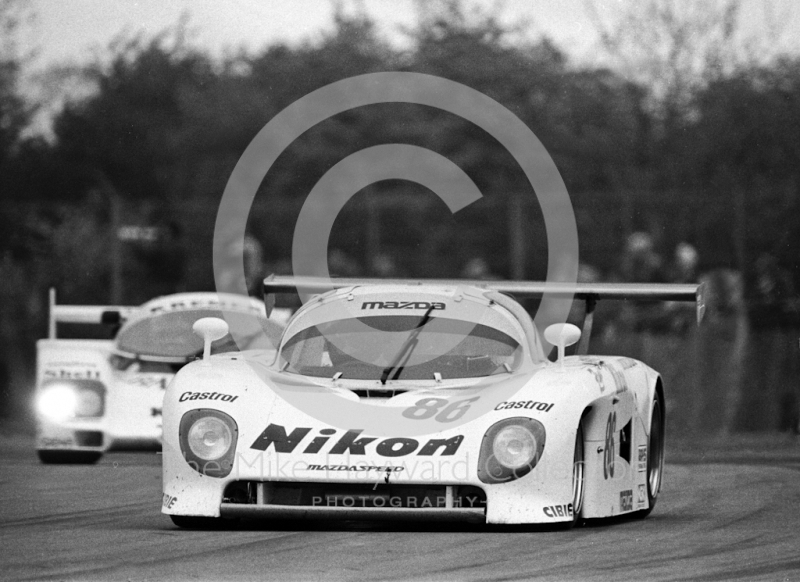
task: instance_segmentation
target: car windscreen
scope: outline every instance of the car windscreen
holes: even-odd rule
[[[289,338],[280,350],[287,371],[314,377],[332,377],[340,373],[343,379],[378,380],[396,379],[403,380],[434,379],[438,374],[443,379],[474,378],[509,372],[519,365],[523,351],[518,341],[507,334],[490,326],[461,320],[415,315],[381,315],[337,320],[306,328]]]
[[[122,328],[117,337],[116,351],[126,357],[146,360],[150,358],[178,363],[185,362],[201,353],[203,348],[203,340],[193,332],[192,326],[198,319],[206,317],[223,317],[223,313],[219,310],[204,309],[200,310],[178,310],[150,316],[131,322]],[[228,335],[212,344],[213,352],[237,351],[239,349],[229,334]],[[226,311],[224,317],[231,326],[237,322],[251,322],[258,319],[253,315],[245,313]]]

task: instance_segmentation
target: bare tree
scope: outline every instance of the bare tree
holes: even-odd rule
[[[688,108],[693,92],[716,76],[729,72],[739,63],[738,29],[741,0],[710,0],[702,2],[691,0],[648,0],[630,3],[628,9],[612,23],[607,22],[592,0],[585,0],[584,5],[598,32],[602,46],[613,67],[630,79],[647,87],[650,92],[650,104],[654,112],[665,118],[688,113]]]
[[[28,121],[31,113],[31,108],[25,104],[19,92],[18,84],[21,66],[25,60],[19,53],[17,41],[17,34],[20,29],[30,17],[26,10],[25,5],[18,0],[0,0],[0,166],[9,153]]]

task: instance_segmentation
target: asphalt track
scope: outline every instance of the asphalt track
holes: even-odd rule
[[[668,455],[665,488],[653,513],[645,520],[626,519],[559,532],[526,528],[500,529],[465,526],[432,527],[428,524],[374,524],[252,523],[231,531],[187,531],[177,529],[161,511],[160,457],[154,453],[112,453],[94,467],[39,465],[28,439],[0,439],[0,580],[10,580],[478,580],[800,580],[800,441],[778,436],[749,445],[710,450],[690,445]]]

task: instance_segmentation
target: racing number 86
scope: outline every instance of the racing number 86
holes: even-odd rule
[[[424,398],[416,402],[414,406],[406,409],[402,414],[404,417],[416,420],[425,420],[435,416],[435,420],[442,423],[453,422],[461,418],[468,410],[471,403],[477,401],[480,397],[474,397],[469,399],[459,400],[448,404],[448,400],[440,398]],[[445,408],[440,411],[443,406]]]
[[[612,412],[608,417],[604,451],[604,465],[603,469],[604,475],[604,479],[614,478],[615,450],[616,416],[616,412]]]

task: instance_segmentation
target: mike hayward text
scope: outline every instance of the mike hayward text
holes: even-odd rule
[[[393,462],[382,459],[367,459],[346,455],[334,455],[328,454],[323,457],[317,457],[310,463],[288,454],[274,453],[265,453],[253,450],[238,453],[232,474],[235,478],[271,480],[311,480],[331,478],[338,480],[375,481],[387,481],[401,475],[402,481],[417,480],[430,482],[465,481],[476,471],[476,467],[471,467],[468,452],[458,459],[446,458],[411,458]]]

